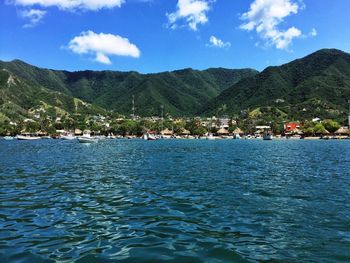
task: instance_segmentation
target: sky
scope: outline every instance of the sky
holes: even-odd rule
[[[350,53],[350,0],[345,0],[0,0],[0,60],[8,61],[18,59],[40,67],[73,71],[90,69],[97,70],[136,71],[143,73],[151,73],[175,70],[184,68],[205,69],[213,67],[236,68],[253,68],[260,71],[269,66],[280,65],[309,54],[323,48],[336,48]]]

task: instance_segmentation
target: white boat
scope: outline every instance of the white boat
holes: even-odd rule
[[[144,133],[143,135],[143,139],[146,140],[157,140],[157,138],[153,135],[149,133]]]
[[[61,135],[60,138],[60,139],[65,140],[73,140],[77,138],[72,134],[68,133],[70,134]]]
[[[28,133],[24,133],[20,135],[18,135],[15,137],[19,140],[38,140],[42,138],[36,135],[37,134]]]
[[[249,134],[243,138],[245,138],[245,139],[249,140],[253,138],[253,136]]]
[[[2,138],[5,140],[12,140],[15,138],[11,136],[6,136]]]
[[[77,137],[78,141],[81,143],[94,143],[98,142],[98,139],[93,137],[92,138],[90,134],[84,134],[83,136],[79,137]]]

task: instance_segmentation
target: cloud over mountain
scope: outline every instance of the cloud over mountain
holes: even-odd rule
[[[112,64],[109,56],[113,55],[120,56],[128,56],[136,58],[140,57],[140,51],[137,46],[129,42],[129,40],[118,35],[99,33],[99,34],[92,31],[86,31],[75,37],[69,42],[68,47],[71,50],[75,53],[80,54],[91,54],[95,56],[95,61],[105,64]]]

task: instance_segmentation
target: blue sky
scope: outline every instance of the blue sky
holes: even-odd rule
[[[301,57],[322,48],[335,48],[350,52],[350,46],[350,1],[345,0],[179,0],[19,0],[5,0],[0,2],[0,60],[20,59],[36,66],[55,69],[76,70],[92,69],[97,70],[117,70],[124,71],[135,70],[143,73],[158,72],[186,68],[204,69],[212,67],[241,68],[248,67],[261,70],[270,65],[279,65]]]

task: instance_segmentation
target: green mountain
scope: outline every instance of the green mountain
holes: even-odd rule
[[[14,120],[23,119],[29,116],[28,112],[41,109],[53,116],[58,114],[63,116],[65,115],[87,113],[87,112],[96,114],[101,113],[106,113],[103,109],[89,104],[60,92],[51,90],[39,85],[31,83],[24,78],[20,78],[5,69],[0,69],[0,122]]]
[[[258,72],[251,69],[241,69],[237,70],[218,68],[201,71],[189,69],[153,74],[142,74],[135,72],[97,71],[84,71],[72,72],[44,69],[35,67],[18,60],[8,62],[0,62],[0,67],[6,70],[24,81],[29,85],[34,87],[38,86],[72,97],[80,99],[86,102],[108,110],[112,110],[124,114],[131,114],[132,95],[135,97],[135,105],[137,114],[142,116],[159,115],[160,105],[164,105],[165,112],[175,116],[191,116],[195,114],[212,99],[217,96],[224,90],[244,78],[256,75]]]
[[[132,97],[135,97],[136,114],[143,116],[160,115],[160,105],[164,105],[164,112],[176,116],[213,115],[242,115],[265,120],[262,116],[272,117],[279,120],[286,119],[309,119],[315,117],[345,120],[348,106],[347,102],[350,98],[350,54],[334,49],[323,49],[305,57],[277,67],[269,67],[260,73],[251,69],[244,69],[236,70],[217,68],[208,69],[203,71],[188,69],[152,74],[142,74],[135,72],[97,71],[83,71],[71,72],[38,68],[17,60],[9,62],[0,62],[0,120],[6,118],[10,119],[19,116],[26,116],[29,109],[47,108],[53,111],[70,114],[79,113],[105,113],[108,109],[126,115],[131,114]]]
[[[225,90],[208,104],[203,107],[201,113],[208,114],[239,114],[244,110],[252,114],[256,114],[278,112],[279,115],[285,115],[290,118],[299,119],[305,119],[314,117],[342,119],[346,118],[347,112],[347,102],[350,98],[350,54],[334,49],[323,49],[305,57],[280,66],[273,67],[269,67],[257,75],[243,79],[229,88]]]

